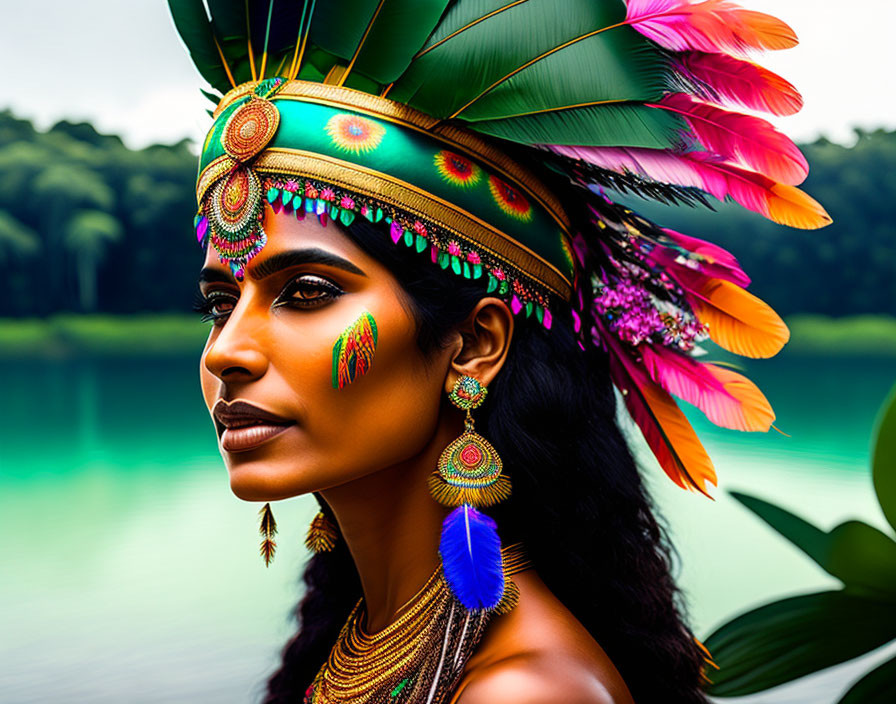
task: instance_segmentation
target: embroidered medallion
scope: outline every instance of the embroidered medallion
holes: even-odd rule
[[[462,410],[471,410],[479,407],[484,401],[487,394],[487,388],[482,386],[480,382],[473,377],[468,376],[464,376],[459,378],[456,384],[449,393],[449,398],[454,405]]]
[[[263,214],[262,186],[257,174],[251,169],[239,164],[215,185],[207,202],[207,216],[212,225],[210,239],[222,262],[229,264],[236,279],[242,280],[247,262],[262,249],[267,240],[261,225]]]
[[[274,136],[279,124],[279,112],[272,102],[254,97],[241,106],[230,116],[223,130],[222,143],[228,155],[241,162],[247,161],[264,149]]]

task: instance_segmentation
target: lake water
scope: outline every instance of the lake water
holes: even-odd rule
[[[197,359],[98,360],[5,362],[4,409],[0,441],[0,702],[11,704],[186,702],[224,704],[256,701],[284,643],[294,629],[289,613],[298,598],[304,535],[315,505],[306,497],[274,504],[279,529],[277,558],[267,570],[258,555],[257,505],[233,497],[198,386]],[[868,462],[873,416],[896,377],[893,359],[828,359],[783,357],[747,364],[747,372],[766,393],[776,410],[778,427],[788,434],[745,434],[718,429],[689,412],[718,468],[719,486],[711,491],[717,501],[676,488],[646,455],[644,472],[669,525],[681,557],[679,581],[688,598],[695,632],[702,638],[730,617],[764,601],[836,586],[836,582],[725,493],[728,489],[751,493],[790,509],[826,529],[852,516],[889,531],[873,495]],[[832,704],[862,672],[894,651],[892,644],[858,661],[754,697],[719,701]]]

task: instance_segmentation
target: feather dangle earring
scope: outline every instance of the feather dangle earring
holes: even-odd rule
[[[269,503],[266,503],[259,512],[261,516],[261,521],[259,531],[263,538],[260,548],[260,553],[264,560],[267,567],[273,559],[274,552],[276,547],[276,543],[273,538],[277,531],[276,523]]]
[[[502,460],[493,446],[476,432],[471,412],[484,402],[488,390],[474,377],[463,376],[458,379],[449,395],[452,404],[466,412],[465,431],[443,451],[436,470],[429,477],[429,488],[433,498],[441,504],[455,508],[443,522],[439,551],[442,558],[444,575],[451,589],[467,609],[489,609],[501,614],[511,610],[518,600],[518,589],[504,574],[500,541],[494,520],[476,509],[495,504],[509,497],[511,492],[510,479],[502,473]]]
[[[335,546],[339,536],[338,532],[336,527],[330,519],[323,511],[319,511],[310,524],[305,543],[306,547],[310,550],[316,553],[332,551]]]

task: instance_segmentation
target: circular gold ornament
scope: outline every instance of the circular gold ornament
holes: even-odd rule
[[[223,147],[228,155],[241,162],[247,161],[264,149],[276,133],[280,120],[279,112],[272,102],[257,97],[253,97],[233,113],[225,124],[222,139]]]
[[[483,386],[476,378],[469,376],[460,376],[449,394],[449,400],[458,408],[462,410],[470,410],[479,407],[484,401],[487,394],[487,388]]]

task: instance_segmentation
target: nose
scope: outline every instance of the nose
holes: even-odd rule
[[[257,315],[254,319],[249,310],[237,304],[215,339],[207,349],[203,361],[205,368],[224,382],[246,381],[259,378],[265,374],[269,361],[264,352],[261,343],[264,337],[264,324]]]

